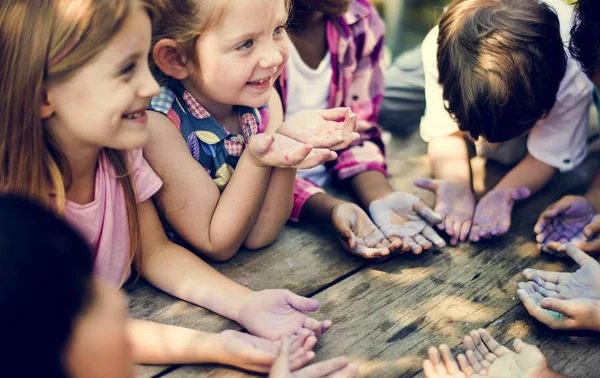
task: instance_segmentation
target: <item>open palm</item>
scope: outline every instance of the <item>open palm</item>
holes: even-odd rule
[[[318,337],[331,326],[331,321],[327,320],[322,322],[308,316],[304,312],[314,312],[319,308],[319,304],[316,300],[299,296],[287,290],[263,290],[252,294],[241,308],[239,314],[238,321],[249,333],[272,340],[277,340],[285,336],[296,334],[305,329]]]

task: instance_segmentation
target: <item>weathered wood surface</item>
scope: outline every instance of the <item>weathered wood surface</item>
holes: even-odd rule
[[[242,251],[230,263],[215,266],[226,275],[254,289],[277,287],[287,288],[300,294],[313,296],[323,304],[316,317],[333,319],[335,325],[320,341],[316,351],[320,360],[344,354],[360,365],[362,377],[408,377],[419,375],[421,362],[429,346],[445,342],[454,348],[461,343],[462,335],[474,328],[490,327],[503,342],[518,336],[541,346],[554,367],[575,377],[599,376],[598,359],[591,356],[600,354],[600,341],[582,337],[572,346],[570,336],[550,331],[529,318],[523,310],[515,293],[521,270],[531,266],[555,270],[567,268],[563,263],[540,255],[536,250],[532,229],[538,214],[551,202],[567,192],[581,188],[589,178],[593,168],[559,176],[543,191],[528,201],[516,206],[511,233],[493,242],[463,245],[417,256],[405,255],[386,263],[372,264],[344,255],[330,231],[318,226],[288,226],[276,244],[263,250],[254,252]],[[162,294],[141,282],[131,288],[131,314],[136,317],[208,331],[218,331],[239,326],[199,308]],[[431,203],[433,196],[412,186],[412,179],[429,176],[424,144],[414,137],[406,141],[393,140],[389,145],[391,181],[396,188],[419,194]],[[241,377],[249,375],[232,369],[214,366],[150,367],[139,368],[139,377],[164,376],[169,378],[188,377]],[[490,163],[485,170],[482,161],[474,159],[474,188],[480,193],[493,186],[504,169]]]

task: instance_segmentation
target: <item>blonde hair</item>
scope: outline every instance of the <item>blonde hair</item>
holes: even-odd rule
[[[232,0],[153,0],[159,19],[153,24],[153,48],[160,40],[170,39],[176,42],[188,59],[198,68],[198,59],[195,48],[198,38],[220,24],[233,2]],[[167,76],[157,67],[152,58],[150,58],[150,65],[153,73],[158,82],[162,85],[166,84]],[[291,0],[277,0],[284,1],[288,14],[291,6]]]
[[[60,214],[64,213],[67,189],[71,181],[70,165],[44,126],[40,106],[43,99],[45,86],[49,83],[64,81],[76,70],[88,62],[106,46],[119,31],[127,17],[133,0],[1,0],[0,5],[0,94],[0,186],[3,191],[15,193],[53,208]],[[129,171],[126,154],[122,151],[104,148],[105,156],[114,169],[124,190],[126,199],[130,242],[130,266],[135,262],[137,269],[141,264],[135,253],[141,249],[141,243],[135,186]],[[144,7],[153,16],[152,6],[143,0]],[[51,203],[49,193],[53,190],[55,194],[55,202]]]

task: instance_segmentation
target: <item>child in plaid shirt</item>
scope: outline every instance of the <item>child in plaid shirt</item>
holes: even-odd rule
[[[383,93],[383,70],[384,26],[376,11],[367,0],[326,1],[294,0],[292,6],[292,13],[290,25],[290,59],[278,81],[277,87],[284,105],[286,118],[302,110],[316,108],[350,107],[356,115],[361,138],[339,154],[336,160],[311,170],[299,172],[296,180],[292,220],[302,219],[330,222],[340,235],[345,249],[351,253],[367,258],[386,256],[398,249],[418,253],[435,245],[442,247],[444,242],[429,225],[442,220],[417,198],[408,194],[394,191],[388,181],[381,131],[377,123],[378,113]],[[320,186],[325,185],[331,176],[335,180],[349,182],[363,205],[368,208],[371,218],[357,205],[343,201],[326,194]]]

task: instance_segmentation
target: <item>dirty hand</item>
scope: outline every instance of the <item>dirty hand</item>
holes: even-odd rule
[[[402,246],[402,242],[398,240],[394,243],[391,243],[373,222],[363,209],[356,204],[347,202],[334,206],[331,216],[331,221],[333,226],[336,231],[345,250],[351,254],[357,256],[367,259],[378,258],[388,256]]]
[[[252,137],[247,149],[250,155],[251,160],[255,165],[263,167],[309,169],[322,164],[327,161],[336,159],[338,154],[327,149],[318,149],[309,144],[304,144],[286,136],[277,133],[273,134],[258,134]]]
[[[351,143],[359,139],[360,135],[355,131],[357,126],[356,115],[352,112],[350,108],[335,108],[323,110],[307,110],[296,113],[281,125],[277,131],[277,133],[284,135],[303,143],[310,144],[316,147],[338,150],[347,148]],[[342,123],[337,121],[344,118]]]
[[[444,221],[437,226],[439,230],[445,231],[451,238],[450,244],[454,246],[460,241],[466,241],[471,228],[473,216],[475,208],[475,198],[468,184],[450,180],[430,179],[419,179],[413,183],[418,187],[430,191],[436,194],[436,205],[434,210],[443,217]]]
[[[479,202],[476,207],[470,234],[470,241],[477,242],[484,238],[491,238],[505,234],[509,230],[511,223],[511,217],[513,206],[515,201],[522,200],[530,196],[531,192],[526,188],[521,188],[517,189],[495,189],[486,194]]]
[[[600,239],[596,237],[600,231],[600,215],[598,215],[592,205],[585,197],[568,195],[548,207],[540,216],[534,228],[539,248],[545,252],[564,256],[566,249],[566,244],[570,242],[586,252],[592,254],[600,253]]]
[[[378,200],[373,201],[369,207],[369,212],[373,220],[387,238],[393,243],[402,239],[404,251],[412,250],[413,253],[419,254],[424,250],[430,249],[434,245],[441,248],[445,246],[445,242],[435,231],[431,226],[442,222],[442,217],[427,206],[422,200],[415,196],[410,194],[396,191]]]
[[[282,346],[279,354],[269,374],[269,378],[349,378],[355,376],[358,372],[358,367],[352,364],[344,357],[339,357],[314,364],[306,367],[300,370],[295,369],[293,363],[293,353],[291,355],[290,342],[286,337],[282,341]]]
[[[319,307],[319,302],[313,299],[299,296],[287,290],[264,290],[252,293],[240,309],[238,323],[253,335],[264,337],[270,340],[277,340],[288,335],[298,334],[303,328],[318,337],[332,325],[331,320],[319,321],[306,315],[305,312],[315,312]]]

